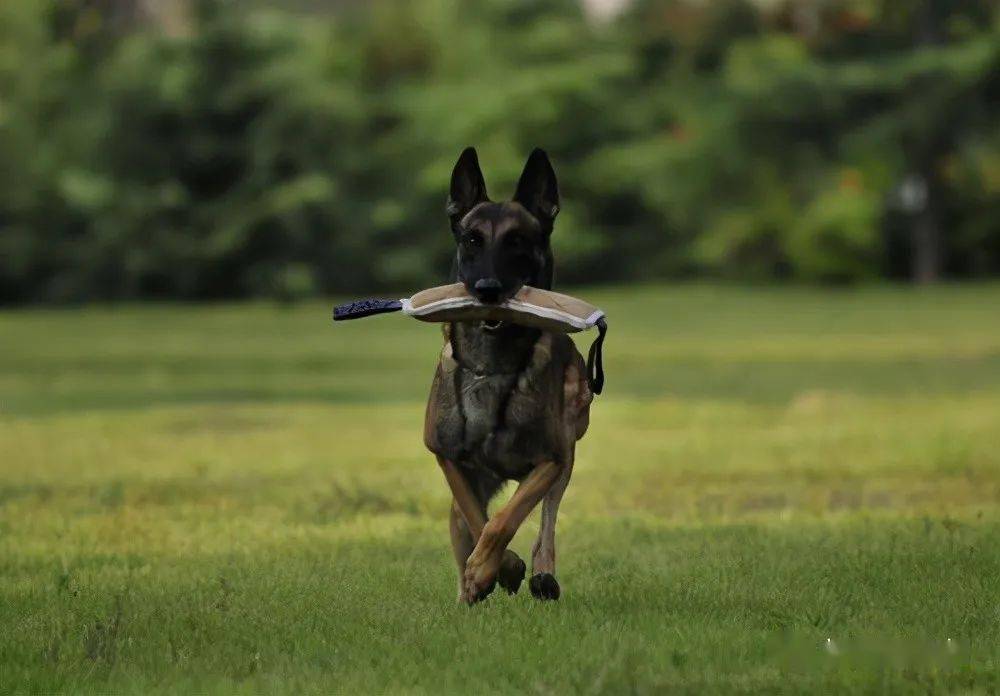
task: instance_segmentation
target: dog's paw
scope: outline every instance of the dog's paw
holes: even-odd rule
[[[532,594],[536,599],[545,600],[557,600],[560,595],[560,588],[559,584],[553,575],[549,573],[538,573],[531,577],[529,584],[529,588]]]
[[[509,549],[505,551],[498,574],[497,579],[500,585],[509,595],[513,595],[517,594],[526,573],[526,564],[517,554]]]
[[[495,580],[484,586],[469,583],[465,583],[459,597],[459,602],[470,605],[483,601],[492,593],[496,585]]]
[[[463,599],[470,604],[483,600],[492,592],[495,587],[501,563],[502,555],[491,550],[481,549],[478,546],[467,561],[463,581]]]

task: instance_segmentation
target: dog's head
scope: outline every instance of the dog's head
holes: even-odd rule
[[[463,151],[453,170],[447,210],[457,247],[457,276],[471,294],[483,303],[499,303],[511,298],[524,284],[551,290],[553,274],[553,263],[550,238],[559,203],[556,177],[546,153],[536,148],[528,158],[512,201],[494,202],[489,200],[475,149],[470,147]]]

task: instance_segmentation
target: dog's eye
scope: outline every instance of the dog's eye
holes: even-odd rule
[[[477,233],[471,233],[463,236],[463,243],[466,248],[471,249],[477,249],[483,246],[484,240],[481,234]]]

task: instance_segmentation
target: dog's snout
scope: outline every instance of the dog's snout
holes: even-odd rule
[[[502,288],[502,284],[497,278],[480,278],[474,285],[475,294],[479,300],[485,303],[492,303],[498,301]]]

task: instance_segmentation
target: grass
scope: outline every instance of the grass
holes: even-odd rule
[[[13,311],[0,314],[0,666],[0,692],[642,692],[995,692],[1000,685],[1000,366],[1000,285],[926,289],[886,288],[828,291],[690,286],[580,292],[608,310],[612,328],[605,348],[608,386],[597,403],[560,516],[558,573],[564,597],[554,604],[496,594],[474,608],[457,606],[446,522],[448,490],[420,439],[423,405],[440,341],[436,328],[393,316],[331,328],[328,302],[280,308],[262,304]],[[512,544],[526,558],[538,524],[533,517]]]

